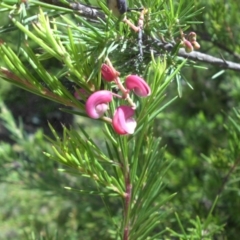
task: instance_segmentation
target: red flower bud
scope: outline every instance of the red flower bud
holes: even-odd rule
[[[189,40],[184,40],[184,47],[186,52],[189,53],[193,51],[193,47],[191,43],[192,42],[187,41]]]
[[[114,79],[120,75],[120,73],[118,72],[112,67],[106,64],[102,64],[101,71],[102,76],[104,80],[109,81],[109,82],[114,80]]]

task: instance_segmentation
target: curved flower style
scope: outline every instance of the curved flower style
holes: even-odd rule
[[[103,79],[109,82],[112,81],[114,81],[115,78],[119,76],[119,72],[116,71],[113,67],[106,64],[102,64],[101,68],[101,72]]]
[[[127,75],[125,82],[126,86],[129,90],[133,90],[135,93],[137,95],[141,97],[146,97],[150,95],[151,94],[151,90],[148,84],[140,77],[136,75],[129,75],[128,77]]]
[[[94,92],[87,100],[85,105],[86,111],[88,116],[95,119],[102,117],[105,111],[106,112],[108,109],[108,103],[112,101],[112,92],[106,90],[102,90],[100,91]]]
[[[121,135],[132,134],[134,133],[137,123],[136,122],[132,117],[134,115],[134,111],[131,107],[127,106],[119,106],[116,110],[113,117],[113,122],[112,120],[113,127],[116,132]]]

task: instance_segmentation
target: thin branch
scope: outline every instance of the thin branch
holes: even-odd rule
[[[178,56],[182,56],[182,57],[190,59],[196,61],[198,61],[211,64],[217,66],[221,68],[230,69],[236,71],[240,71],[240,64],[233,62],[229,61],[225,61],[224,59],[214,57],[210,55],[199,52],[195,52],[195,51],[190,53],[186,53],[184,49],[181,48],[178,53]]]
[[[105,17],[104,13],[98,10],[100,9],[92,6],[87,6],[87,5],[76,2],[63,3],[58,0],[39,0],[42,2],[49,3],[47,4],[59,6],[71,9],[75,11],[82,16],[87,17],[85,18],[97,19],[99,18],[104,19]]]
[[[240,54],[237,53],[230,49],[232,48],[228,47],[229,46],[216,40],[213,40],[211,36],[207,33],[203,33],[198,31],[198,36],[200,36],[200,39],[204,41],[211,42],[213,46],[217,47],[230,54],[236,58],[238,60],[240,60]]]
[[[123,240],[127,240],[129,239],[130,229],[130,224],[129,219],[131,204],[132,190],[132,186],[130,180],[129,168],[127,167],[126,166],[125,179],[126,194],[125,196],[124,213],[124,227]]]
[[[233,62],[229,61],[206,54],[196,51],[190,52],[192,53],[187,53],[184,48],[180,48],[178,54],[178,56],[196,61],[202,62],[217,66],[221,68],[228,69],[236,71],[240,71],[240,64]],[[157,42],[158,47],[162,49],[170,52],[175,46],[175,43],[164,42],[155,39],[154,41]]]
[[[75,10],[81,15],[88,18],[95,18],[93,19],[101,18],[105,18],[104,14],[100,11],[99,11],[96,9],[92,7],[87,6],[79,3],[70,3],[69,6],[74,10]]]

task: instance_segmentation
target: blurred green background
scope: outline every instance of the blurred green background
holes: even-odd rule
[[[61,106],[23,91],[1,80],[0,83],[1,113],[0,128],[0,240],[27,239],[67,239],[71,240],[80,239],[114,239],[115,220],[121,217],[121,205],[117,199],[103,199],[97,196],[90,196],[64,189],[65,185],[78,189],[90,189],[93,183],[85,179],[58,171],[61,166],[49,160],[42,152],[52,152],[49,142],[44,138],[44,134],[49,135],[48,121],[61,134],[62,128],[61,124],[72,125],[76,128],[80,125],[85,127],[94,136],[101,136],[101,129],[92,126],[91,122],[78,117],[74,117],[59,110]],[[155,136],[162,136],[162,146],[166,146],[165,158],[176,159],[164,179],[166,186],[163,194],[167,195],[177,192],[176,196],[166,207],[173,210],[167,221],[159,224],[159,231],[168,227],[178,232],[182,232],[173,212],[177,212],[184,228],[190,231],[194,226],[192,219],[206,219],[209,212],[217,196],[219,197],[213,212],[212,222],[209,231],[219,229],[212,239],[239,239],[240,231],[240,186],[239,181],[240,165],[240,127],[239,118],[235,112],[240,110],[240,85],[239,72],[230,71],[206,64],[202,64],[206,69],[198,69],[187,66],[183,68],[182,73],[192,86],[193,90],[183,83],[183,96],[166,109],[155,121]],[[198,40],[201,45],[201,52],[236,62],[240,62],[240,20],[239,16],[240,8],[237,1],[196,1],[194,2],[199,8],[205,6],[203,13],[198,19],[204,23],[191,28],[198,34]],[[177,83],[173,82],[166,92],[169,99],[177,94]],[[165,232],[163,239],[179,239],[171,237],[169,232]],[[112,220],[108,220],[108,215],[112,215]],[[109,209],[105,208],[106,203],[110,205]],[[1,39],[7,37],[0,35]]]

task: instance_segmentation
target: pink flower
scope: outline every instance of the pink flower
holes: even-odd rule
[[[85,106],[86,110],[88,116],[95,119],[102,117],[104,113],[108,110],[108,103],[112,101],[112,92],[106,90],[103,90],[95,92],[87,99]]]
[[[117,133],[121,135],[132,134],[134,133],[137,123],[136,122],[132,117],[134,115],[134,111],[131,107],[127,106],[119,106],[116,110],[113,117],[113,122],[112,120],[113,127],[116,132]]]
[[[132,90],[136,93],[135,94],[141,97],[145,97],[150,95],[151,94],[151,90],[148,84],[140,77],[136,75],[130,75],[126,78],[125,82],[127,89]]]
[[[103,79],[109,82],[114,80],[114,79],[120,75],[120,73],[116,71],[113,67],[106,64],[102,64],[101,68],[101,72]]]

